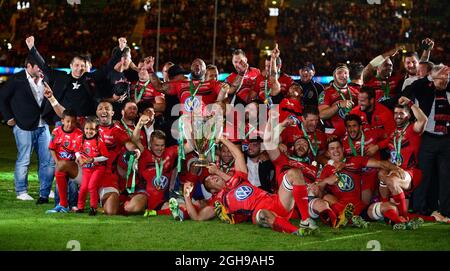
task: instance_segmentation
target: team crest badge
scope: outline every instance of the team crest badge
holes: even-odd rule
[[[184,104],[184,107],[187,112],[191,112],[195,110],[200,104],[200,102],[197,97],[190,97],[187,99],[186,100]]]
[[[235,196],[237,200],[242,201],[248,198],[253,193],[253,189],[249,186],[242,186],[235,190]]]
[[[67,141],[66,140],[63,144],[63,145],[66,149],[69,145],[69,142]]]
[[[90,153],[90,148],[85,148],[85,153],[88,154]]]
[[[339,181],[337,184],[339,188],[342,192],[348,192],[353,190],[355,185],[353,179],[348,175],[344,173],[340,173],[339,175],[340,177]]]
[[[167,177],[163,175],[161,175],[158,179],[156,176],[154,177],[152,182],[154,186],[157,190],[164,190],[168,185],[169,181]]]

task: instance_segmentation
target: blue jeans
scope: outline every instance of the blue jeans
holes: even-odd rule
[[[28,171],[33,150],[36,150],[38,161],[38,178],[40,182],[40,197],[44,198],[48,198],[52,185],[55,165],[50,152],[48,148],[51,138],[48,126],[39,127],[32,131],[21,130],[16,124],[13,129],[13,132],[15,139],[18,152],[15,168],[14,176],[15,190],[17,195],[23,194],[28,192]]]
[[[79,189],[78,185],[74,180],[70,179],[68,179],[68,191],[67,195],[69,208],[71,208],[75,206],[77,206],[78,200],[78,193]],[[55,206],[57,206],[59,204],[60,200],[59,196],[58,187],[59,186],[55,185]]]

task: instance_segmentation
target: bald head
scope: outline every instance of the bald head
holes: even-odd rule
[[[194,60],[191,65],[192,78],[194,79],[203,80],[206,73],[206,66],[205,62],[201,59],[198,58]]]

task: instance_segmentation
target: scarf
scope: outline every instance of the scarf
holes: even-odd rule
[[[434,131],[437,132],[441,132],[445,134],[445,135],[448,134],[448,127],[447,125],[450,121],[450,105],[447,98],[446,92],[445,88],[444,90],[440,90],[436,89],[435,92],[435,116],[434,114],[435,126]]]

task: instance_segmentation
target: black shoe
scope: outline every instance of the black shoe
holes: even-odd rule
[[[50,202],[49,201],[48,198],[39,197],[39,198],[36,203],[37,205],[41,204],[45,204]]]
[[[95,208],[91,207],[89,212],[89,216],[95,216],[97,214],[97,210]]]

